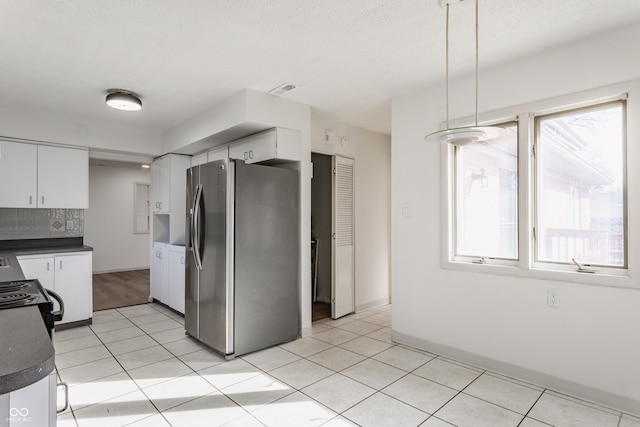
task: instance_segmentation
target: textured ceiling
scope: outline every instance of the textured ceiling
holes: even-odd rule
[[[435,0],[37,0],[0,0],[0,107],[155,130],[164,131],[213,106],[245,87],[265,91],[289,81],[299,87],[285,97],[310,106],[341,121],[382,133],[390,133],[390,97],[424,88],[444,80],[444,11]],[[640,21],[640,0],[480,0],[480,54],[481,70],[527,55]],[[465,74],[473,71],[473,0],[451,7],[451,75]],[[141,94],[145,108],[140,113],[128,114],[106,108],[103,98],[109,88],[125,88]]]

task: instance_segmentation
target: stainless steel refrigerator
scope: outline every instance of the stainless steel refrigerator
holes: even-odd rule
[[[299,194],[298,171],[289,169],[245,163],[239,160],[226,159],[195,166],[187,170],[187,221],[185,315],[185,327],[188,334],[230,359],[236,356],[296,339],[298,335],[299,231]]]

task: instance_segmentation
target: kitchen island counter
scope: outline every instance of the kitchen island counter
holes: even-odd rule
[[[54,359],[55,353],[53,345],[43,321],[41,313],[37,306],[28,306],[6,310],[0,310],[0,340],[1,344],[0,349],[0,394],[5,394],[32,384],[44,378],[53,371],[55,363]]]

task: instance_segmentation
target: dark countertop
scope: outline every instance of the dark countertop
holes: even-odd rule
[[[0,245],[0,258],[8,258],[10,266],[8,267],[0,268],[0,282],[21,280],[25,278],[16,257],[18,256],[37,255],[93,251],[92,247],[82,244],[82,240],[78,241],[75,239],[70,240],[64,239],[57,239],[61,242],[55,245],[47,244],[51,239],[39,243],[43,246],[39,246],[32,244],[24,244],[20,246],[10,247]]]
[[[31,306],[4,310],[0,310],[0,361],[0,394],[7,393],[30,385],[44,378],[53,371],[55,364],[55,351],[51,340],[48,334],[39,310],[37,306]]]

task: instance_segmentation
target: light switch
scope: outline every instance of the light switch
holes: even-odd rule
[[[409,203],[405,203],[403,204],[402,205],[402,216],[405,217],[411,217],[411,204]]]
[[[325,130],[325,141],[327,145],[335,145],[336,141],[336,137],[335,132],[334,132],[330,130]]]

